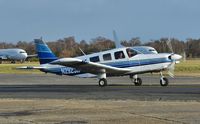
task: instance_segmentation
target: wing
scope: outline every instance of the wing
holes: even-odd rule
[[[28,55],[27,58],[39,57],[38,56],[37,54],[32,54],[34,55]]]
[[[131,71],[130,69],[118,68],[107,65],[102,64],[98,63],[91,62],[80,60],[82,59],[72,58],[61,58],[63,59],[59,59],[52,62],[49,64],[54,64],[70,67],[76,68],[76,69],[86,73],[98,74],[102,73],[115,74],[113,75],[123,74],[127,73]]]

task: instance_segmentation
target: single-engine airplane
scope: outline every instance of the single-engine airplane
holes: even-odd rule
[[[81,56],[73,58],[67,57],[69,58],[57,58],[47,45],[42,39],[35,39],[35,44],[40,63],[40,66],[28,66],[18,67],[18,69],[38,69],[43,72],[47,73],[51,73],[59,75],[66,75],[82,77],[94,77],[99,79],[98,83],[100,87],[107,86],[107,77],[114,76],[122,76],[129,75],[133,83],[137,86],[142,85],[142,79],[137,76],[139,74],[156,72],[160,72],[161,77],[160,78],[160,86],[167,86],[169,82],[167,78],[163,76],[162,71],[168,70],[170,76],[174,76],[173,72],[175,64],[183,57],[174,53],[170,53],[144,54],[136,50],[132,47],[117,48],[109,50],[91,54]]]

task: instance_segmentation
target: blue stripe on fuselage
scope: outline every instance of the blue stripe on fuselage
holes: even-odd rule
[[[124,68],[128,67],[141,66],[154,64],[158,64],[163,63],[170,62],[172,61],[166,58],[153,58],[155,59],[150,59],[136,60],[125,61],[117,62],[103,63],[106,65],[112,66],[113,67]]]
[[[169,62],[170,62],[172,61],[166,58],[153,58],[155,59],[150,59],[136,60],[124,61],[118,62],[102,63],[103,64],[108,65],[113,67],[124,68],[138,66],[150,65],[155,64],[159,64]],[[55,69],[55,68],[51,70],[48,70],[49,74],[50,73],[62,74],[61,69],[62,68],[58,69],[59,68]],[[80,71],[80,73],[66,74],[67,75],[75,75],[84,73]]]

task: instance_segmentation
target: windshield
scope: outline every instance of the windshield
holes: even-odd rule
[[[18,53],[27,53],[25,51],[21,51]]]
[[[127,53],[127,54],[129,58],[134,56],[137,55],[137,52],[134,50],[130,48],[128,48],[126,49]]]

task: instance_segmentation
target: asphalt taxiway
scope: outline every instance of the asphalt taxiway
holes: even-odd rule
[[[73,77],[52,75],[48,74],[47,75],[43,74],[30,74],[26,75],[12,74],[0,74],[0,98],[20,98],[25,99],[35,98],[50,99],[85,99],[96,100],[115,99],[119,99],[125,100],[123,99],[140,100],[176,100],[189,101],[191,100],[200,101],[200,77],[183,77],[169,78],[170,82],[169,86],[165,87],[161,87],[159,84],[159,76],[140,76],[143,80],[143,86],[134,86],[131,82],[128,77],[120,77],[108,78],[109,86],[103,87],[99,87],[96,79],[85,79]]]
[[[53,124],[85,124],[89,123],[96,124],[102,123],[107,124],[112,124],[121,123],[132,124],[136,123],[143,124],[189,124],[187,123],[199,124],[200,122],[199,116],[200,116],[200,77],[183,77],[169,78],[170,82],[169,86],[163,87],[159,85],[159,76],[144,75],[140,76],[143,80],[143,86],[136,86],[130,81],[128,77],[116,77],[108,78],[109,85],[105,87],[99,87],[96,79],[86,79],[73,77],[39,74],[0,74],[0,123],[7,124]]]

